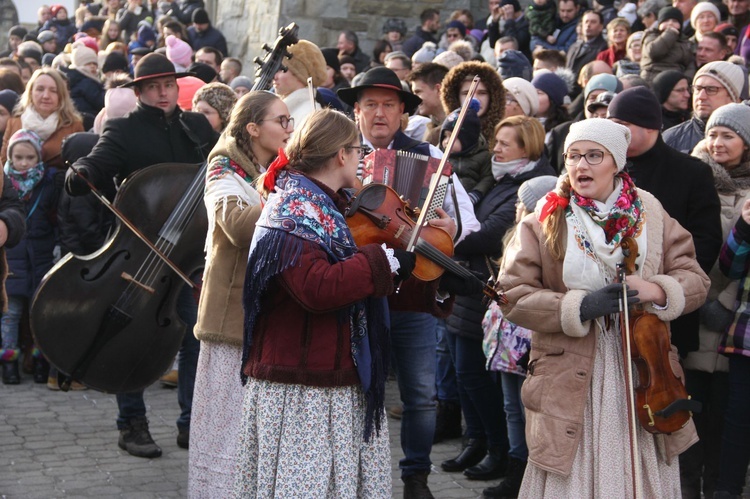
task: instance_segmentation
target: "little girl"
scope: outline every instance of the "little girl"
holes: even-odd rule
[[[28,306],[33,295],[42,278],[53,265],[53,250],[57,240],[53,222],[59,192],[53,181],[55,168],[46,168],[41,159],[42,140],[32,130],[20,129],[11,136],[8,147],[8,159],[4,167],[4,171],[25,207],[27,232],[17,246],[6,250],[9,272],[6,284],[8,299],[8,311],[1,317],[0,328],[2,339],[2,353],[0,357],[6,364],[2,381],[7,384],[17,384],[20,380],[18,374],[18,332],[22,318],[28,319]],[[35,377],[36,382],[47,382],[46,372],[43,376]],[[38,358],[37,363],[44,363],[44,359]]]
[[[500,372],[509,443],[509,463],[507,477],[499,485],[484,490],[483,497],[517,497],[526,467],[528,455],[525,436],[525,418],[523,405],[521,399],[521,386],[525,378],[531,342],[531,330],[519,326],[505,319],[497,303],[491,302],[482,323],[484,334],[483,346],[487,361],[487,370]],[[557,177],[547,175],[529,179],[519,187],[516,209],[516,225],[526,215],[533,212],[538,201],[555,188]],[[515,231],[515,226],[507,232],[505,247]]]

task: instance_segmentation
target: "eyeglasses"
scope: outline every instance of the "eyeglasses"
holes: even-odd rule
[[[518,104],[518,101],[512,98],[508,97],[506,99],[506,105],[509,105]]]
[[[369,151],[369,148],[366,146],[347,146],[344,148],[349,150],[354,149],[358,150],[358,157],[360,161],[363,160]]]
[[[294,129],[294,118],[282,115],[271,118],[258,120],[258,123],[262,123],[264,121],[275,121],[280,124],[282,128],[286,130],[291,125]]]
[[[693,85],[688,88],[691,93],[698,94],[702,91],[705,91],[708,96],[713,96],[717,94],[722,87],[716,86],[709,86]]]
[[[567,153],[563,154],[564,161],[566,165],[570,166],[574,166],[580,163],[581,158],[585,158],[586,162],[590,165],[593,166],[601,164],[603,160],[606,153],[602,151],[598,150],[593,150],[584,154],[576,153]]]

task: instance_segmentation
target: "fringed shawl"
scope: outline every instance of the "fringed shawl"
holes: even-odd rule
[[[314,243],[325,251],[331,264],[346,260],[358,251],[344,217],[330,196],[317,184],[298,172],[282,171],[277,178],[275,189],[269,196],[259,220],[251,244],[243,296],[245,315],[242,364],[243,370],[250,356],[254,329],[261,311],[262,298],[271,279],[297,264],[305,244]],[[364,437],[367,442],[374,428],[379,433],[384,405],[384,391],[389,356],[388,311],[385,299],[370,297],[339,311],[339,322],[349,322],[351,337],[351,353],[366,400],[366,414]],[[246,382],[247,376],[241,371],[242,383]]]

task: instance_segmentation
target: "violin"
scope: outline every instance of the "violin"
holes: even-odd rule
[[[352,199],[346,213],[347,223],[357,245],[376,244],[385,244],[393,248],[406,249],[413,238],[416,224],[412,218],[415,213],[409,206],[391,187],[383,184],[368,184]],[[416,262],[412,275],[421,281],[431,281],[440,277],[446,270],[462,278],[477,279],[475,275],[452,259],[454,249],[453,240],[449,233],[441,228],[424,225],[415,244]],[[490,285],[485,285],[483,289],[484,295],[500,303],[507,303],[507,299]]]
[[[635,379],[637,383],[634,387],[638,420],[642,428],[652,434],[670,434],[684,427],[692,416],[692,412],[699,412],[701,408],[700,402],[691,400],[681,379],[674,374],[669,357],[671,350],[670,334],[667,325],[654,314],[645,311],[643,304],[637,304],[625,314],[621,314],[621,321],[627,316],[628,322],[622,326],[623,334],[628,333],[630,340],[629,357],[636,372]],[[620,277],[623,282],[625,276],[634,274],[636,269],[635,260],[638,253],[637,243],[633,237],[625,237],[621,243],[624,259]]]

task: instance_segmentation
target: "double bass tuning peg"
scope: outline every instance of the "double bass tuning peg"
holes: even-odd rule
[[[259,66],[263,67],[263,60],[258,56],[253,59],[253,62]]]
[[[289,59],[292,59],[293,55],[289,51],[285,49],[284,52],[284,56]]]
[[[270,46],[266,43],[265,42],[262,46],[262,50],[266,51],[267,52],[271,52],[272,50]]]

